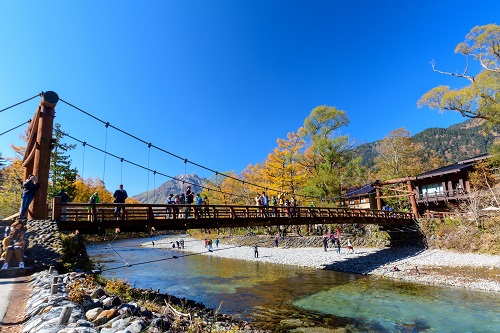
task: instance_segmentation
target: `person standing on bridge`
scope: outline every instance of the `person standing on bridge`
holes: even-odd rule
[[[125,203],[126,198],[128,198],[127,192],[123,189],[123,185],[121,184],[120,184],[118,189],[115,191],[113,195],[114,199],[114,203],[118,203],[122,204]],[[122,206],[116,206],[114,210],[114,218],[117,219],[120,217],[121,210]]]
[[[172,215],[172,207],[168,207],[169,206],[175,205],[174,196],[173,194],[169,194],[168,198],[167,196],[166,204],[168,205],[167,208],[166,207],[167,217],[168,219],[173,218]]]
[[[203,199],[202,204],[205,206],[203,210],[203,217],[207,217],[209,218],[211,217],[210,210],[208,206],[210,204],[209,200],[207,196],[204,196]]]
[[[196,218],[200,218],[201,216],[202,209],[201,207],[203,203],[203,200],[200,194],[198,193],[196,196],[196,203],[197,207],[195,207],[195,216]]]
[[[269,200],[267,194],[266,196],[266,192],[262,192],[262,197],[261,195],[263,210],[263,217],[268,217],[268,212]]]
[[[184,205],[185,205],[186,201],[185,198],[185,194],[183,193],[181,193],[179,197],[179,204]],[[182,212],[179,214],[179,217],[183,218],[182,217],[186,218],[185,212],[186,208],[184,207],[183,207],[178,211]],[[182,211],[183,213],[184,211],[184,217],[183,215]]]
[[[66,193],[65,189],[61,189],[61,191],[56,195],[59,196],[61,198],[60,201],[63,204],[67,204],[70,199],[69,195]],[[67,208],[66,206],[62,206],[61,211],[61,221],[66,221],[67,217],[66,214]]]
[[[258,217],[263,214],[262,205],[262,197],[259,192],[258,194],[257,192],[257,196],[255,198],[256,206],[258,206],[259,207],[257,212],[256,215]]]
[[[188,205],[192,205],[194,201],[194,192],[191,191],[191,187],[189,186],[187,186],[186,194],[185,196],[186,204]],[[186,207],[186,216],[184,217],[188,218],[189,217],[191,208],[190,207]]]
[[[33,174],[29,175],[27,180],[23,183],[22,188],[22,198],[20,210],[20,219],[25,220],[26,218],[26,213],[28,210],[29,206],[33,200],[36,192],[40,187],[40,185],[37,180],[36,176],[35,177]]]

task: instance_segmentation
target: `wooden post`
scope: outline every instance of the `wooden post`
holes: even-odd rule
[[[51,288],[51,294],[57,294],[58,290],[58,281],[59,277],[57,276],[53,276],[53,278]]]
[[[382,202],[380,196],[381,196],[379,184],[378,179],[375,183],[376,190],[377,206],[377,210],[382,210]]]
[[[415,195],[410,193],[409,198],[412,209],[412,211],[416,218],[420,218],[419,217],[418,209],[415,197]],[[413,186],[410,180],[408,180],[407,183],[407,187],[408,191],[414,192]]]
[[[53,198],[52,213],[52,220],[59,221],[60,221],[61,217],[61,210],[62,212],[61,205],[61,198],[60,196],[56,196]]]
[[[72,311],[74,307],[73,305],[65,305],[63,308],[61,313],[59,317],[58,325],[64,325],[68,324],[69,319],[71,315]]]
[[[24,171],[24,181],[29,174],[34,174],[38,179],[40,187],[37,191],[28,211],[28,218],[33,219],[44,219],[48,217],[47,201],[48,183],[52,145],[52,139],[53,123],[55,115],[55,107],[59,99],[58,95],[51,90],[41,94],[42,99],[38,107],[29,130],[25,155],[23,163]]]

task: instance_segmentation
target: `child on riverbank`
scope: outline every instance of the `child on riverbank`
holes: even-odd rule
[[[347,243],[347,249],[348,249],[347,253],[350,254],[348,253],[353,253],[354,255],[354,251],[350,238],[348,238]]]

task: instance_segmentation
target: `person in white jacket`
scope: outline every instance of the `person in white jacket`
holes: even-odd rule
[[[347,249],[348,249],[347,253],[349,254],[350,253],[354,253],[354,251],[350,238],[348,238],[347,243]]]

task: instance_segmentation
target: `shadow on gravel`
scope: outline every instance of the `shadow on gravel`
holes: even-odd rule
[[[335,262],[324,267],[325,270],[331,270],[343,272],[362,274],[367,274],[370,272],[393,262],[413,257],[421,253],[425,250],[425,247],[394,247],[383,249],[375,253],[368,253],[365,255],[358,253],[359,256],[355,257],[346,253],[342,255],[346,260],[339,262]]]

